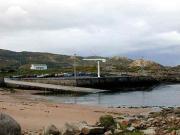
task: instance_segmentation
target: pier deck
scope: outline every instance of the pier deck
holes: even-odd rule
[[[5,79],[5,83],[8,85],[12,85],[16,87],[23,87],[28,88],[26,87],[33,88],[37,88],[50,90],[55,91],[64,91],[73,92],[88,93],[98,93],[106,91],[106,90],[99,89],[89,88],[78,87],[70,86],[64,86],[60,85],[48,84],[41,83],[29,82],[23,81],[13,80],[6,78]]]

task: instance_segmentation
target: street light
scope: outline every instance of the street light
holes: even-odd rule
[[[82,60],[91,61],[97,61],[97,72],[98,78],[101,77],[100,72],[100,60],[102,62],[106,62],[106,59],[102,59],[98,58],[100,59],[84,59]]]

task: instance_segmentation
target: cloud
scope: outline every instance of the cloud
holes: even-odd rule
[[[11,6],[13,7],[9,7],[7,10],[6,12],[5,10],[5,16],[12,17],[13,18],[17,18],[22,17],[28,13],[20,7],[18,6]]]
[[[180,0],[152,0],[150,1],[138,0],[75,0],[9,0],[0,0],[0,48],[1,48],[19,51],[43,51],[55,53],[73,54],[76,53],[80,55],[101,55],[105,56],[124,55],[135,56],[137,52],[146,56],[144,52],[153,51],[155,56],[150,59],[157,60],[161,57],[162,63],[166,63],[162,59],[163,56],[176,54],[176,58],[180,58],[179,51],[180,53],[180,15],[179,17],[180,9]],[[179,61],[173,63],[179,64]]]

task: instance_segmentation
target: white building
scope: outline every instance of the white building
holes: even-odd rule
[[[47,65],[45,64],[31,64],[31,65],[30,69],[33,70],[47,70]]]

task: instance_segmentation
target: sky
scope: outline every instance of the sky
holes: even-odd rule
[[[162,64],[171,66],[180,65],[180,0],[0,0],[0,48],[16,51],[48,52],[52,53],[72,55],[75,53],[82,56],[90,56],[94,55],[111,57],[112,56],[125,56],[136,59],[141,58],[153,60]]]

